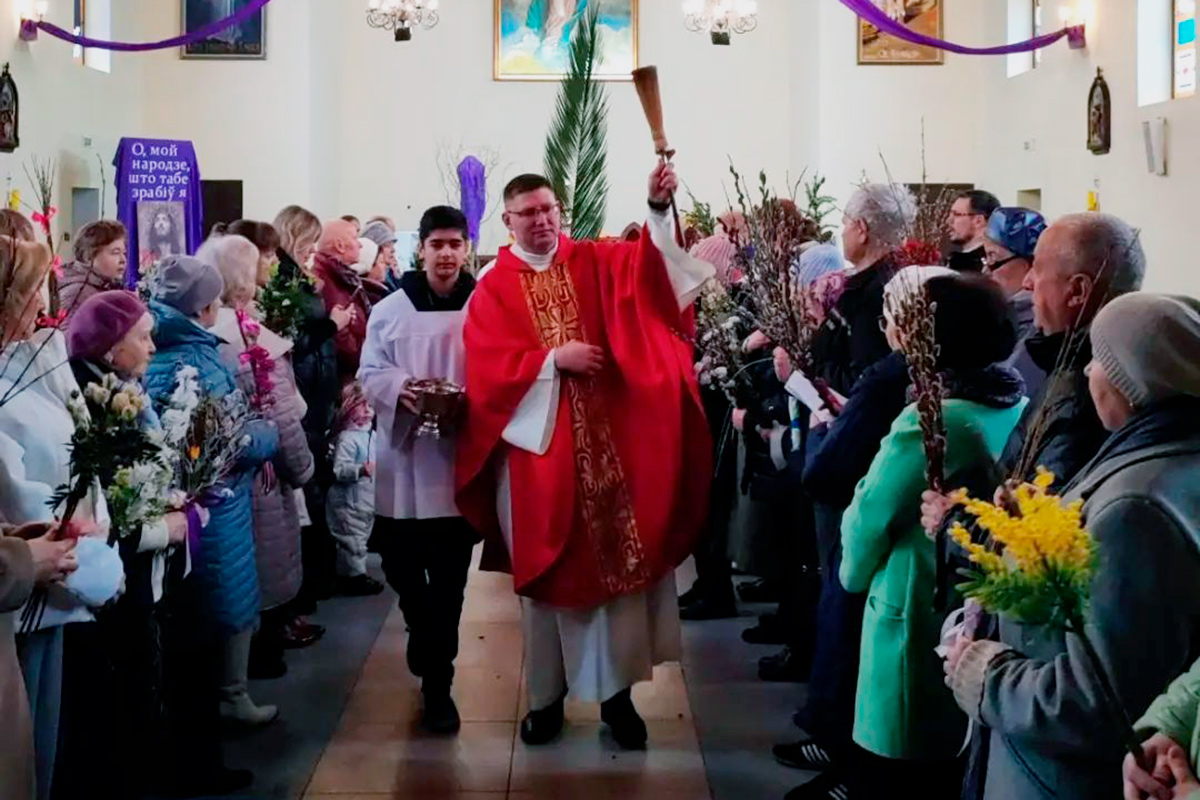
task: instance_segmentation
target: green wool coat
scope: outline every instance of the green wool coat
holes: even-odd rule
[[[1135,726],[1141,740],[1145,740],[1155,733],[1161,733],[1176,742],[1188,755],[1189,763],[1194,771],[1200,768],[1200,661],[1196,661],[1188,672],[1176,679],[1160,697],[1156,698]],[[1200,791],[1188,796],[1186,800],[1200,800]]]
[[[877,755],[892,759],[925,760],[953,758],[963,744],[967,719],[944,684],[942,661],[936,653],[944,615],[933,611],[936,573],[935,546],[920,525],[921,494],[926,488],[925,459],[917,407],[911,404],[897,418],[844,516],[841,529],[843,556],[839,578],[848,592],[869,594],[864,615],[853,738],[858,745]],[[947,443],[945,475],[963,473],[982,460],[998,458],[1027,401],[1001,410],[968,401],[951,399],[943,403]]]

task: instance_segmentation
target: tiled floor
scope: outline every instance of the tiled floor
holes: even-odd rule
[[[425,735],[416,724],[420,708],[419,684],[408,672],[405,662],[406,634],[402,615],[395,609],[384,624],[346,707],[339,727],[317,766],[304,797],[343,800],[354,797],[385,798],[475,798],[541,800],[550,798],[636,800],[708,800],[711,796],[681,667],[660,667],[653,682],[637,687],[634,699],[650,726],[651,746],[645,753],[624,753],[603,734],[596,706],[568,704],[569,725],[559,741],[545,748],[527,748],[518,741],[517,725],[527,706],[523,690],[519,607],[507,576],[473,572],[468,586],[454,692],[464,724],[458,737],[442,738]]]
[[[253,768],[258,780],[242,797],[257,800],[386,800],[393,797],[426,800],[602,800],[775,800],[810,776],[782,768],[771,759],[770,746],[799,734],[790,724],[791,713],[803,698],[804,687],[793,684],[764,684],[755,675],[755,661],[776,648],[744,645],[739,635],[754,617],[684,625],[684,663],[659,667],[653,682],[635,687],[634,700],[650,727],[651,745],[645,753],[621,752],[602,730],[596,705],[567,704],[570,723],[561,740],[545,748],[529,749],[519,742],[516,723],[528,708],[523,689],[519,608],[508,577],[474,571],[469,580],[454,693],[465,724],[458,738],[434,738],[419,730],[420,692],[405,663],[406,627],[390,590],[375,598],[340,598],[322,604],[316,620],[330,627],[326,639],[314,647],[289,654],[289,673],[284,679],[253,684],[256,699],[281,705],[281,722],[229,743],[229,763]],[[691,584],[687,567],[678,576],[681,589]]]

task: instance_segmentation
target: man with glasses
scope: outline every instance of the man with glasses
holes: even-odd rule
[[[561,732],[568,689],[577,700],[601,703],[601,718],[621,747],[643,748],[648,733],[630,698],[632,684],[651,679],[654,665],[681,657],[681,635],[673,569],[690,554],[706,517],[712,450],[694,372],[688,308],[715,269],[685,253],[676,243],[669,202],[678,182],[672,166],[663,164],[650,174],[648,224],[636,242],[576,242],[563,234],[561,206],[546,178],[523,174],[505,187],[503,219],[516,240],[482,277],[468,307],[465,328],[467,414],[458,452],[458,505],[466,519],[488,538],[484,561],[508,560],[521,601],[530,712],[521,724],[521,739],[531,745],[549,743]]]
[[[947,260],[947,266],[959,272],[980,272],[983,267],[984,256],[983,243],[990,217],[1000,206],[998,199],[988,191],[972,190],[960,194],[953,203],[947,221],[950,241],[956,249]]]

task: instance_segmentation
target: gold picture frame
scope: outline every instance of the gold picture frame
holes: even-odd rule
[[[562,81],[566,69],[555,69],[555,65],[544,57],[543,50],[546,40],[543,32],[523,27],[525,34],[519,48],[514,40],[517,31],[505,32],[505,24],[512,25],[511,19],[505,15],[518,11],[517,6],[524,5],[527,11],[529,3],[522,0],[494,0],[493,80],[507,82],[549,82]],[[610,44],[614,52],[602,56],[596,79],[603,81],[632,81],[632,73],[639,65],[639,0],[561,0],[565,4],[570,4],[574,13],[587,2],[600,2],[622,6],[614,17],[618,27],[613,28],[614,15],[601,14],[601,25],[606,27],[609,35],[603,38],[610,42],[614,41],[612,33],[616,34],[615,44]],[[533,50],[529,50],[530,36],[542,35],[542,44]],[[559,28],[562,41],[569,39],[569,24]],[[545,8],[552,10],[555,4],[551,1]],[[578,12],[570,15],[578,19]]]
[[[881,32],[873,25],[858,17],[857,22],[857,65],[873,66],[896,65],[918,65],[931,66],[944,64],[945,52],[937,48],[911,43]],[[888,0],[884,7],[885,13],[895,3],[894,13],[903,13],[905,25],[927,35],[943,38],[945,26],[943,0]]]

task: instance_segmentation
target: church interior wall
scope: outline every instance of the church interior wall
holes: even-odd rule
[[[1191,225],[1200,161],[1188,151],[1200,122],[1195,98],[1138,107],[1135,0],[1094,0],[1087,52],[1053,46],[1037,69],[1009,79],[1005,60],[948,55],[944,66],[857,67],[853,15],[833,0],[761,0],[759,29],[721,48],[684,29],[677,2],[641,0],[640,62],[660,64],[667,125],[681,175],[697,197],[721,208],[730,192],[729,162],[751,179],[764,169],[779,190],[807,170],[825,174],[829,192],[843,203],[858,182],[885,178],[880,152],[895,180],[919,181],[923,158],[931,182],[975,182],[1014,204],[1022,191],[1039,190],[1044,213],[1051,217],[1086,207],[1087,191],[1098,188],[1101,208],[1126,217],[1140,227],[1151,261],[1150,288],[1197,291],[1200,280],[1182,261],[1194,240]],[[448,199],[442,165],[466,154],[491,155],[493,194],[518,171],[538,170],[557,89],[553,83],[493,82],[492,0],[456,0],[443,4],[441,24],[401,45],[369,26],[345,0],[290,0],[269,6],[267,61],[181,61],[177,51],[114,56],[111,75],[76,65],[67,45],[45,38],[31,46],[16,42],[18,0],[0,0],[0,45],[22,88],[22,149],[0,159],[0,168],[29,197],[20,164],[31,155],[60,157],[59,205],[65,208],[70,186],[99,185],[99,154],[111,181],[111,156],[122,134],[192,139],[206,178],[244,180],[246,214],[269,218],[286,203],[299,202],[323,215],[388,213],[411,229],[424,206]],[[654,159],[649,133],[631,84],[609,83],[610,231],[642,218],[645,175]],[[1007,35],[1007,4],[991,0],[952,0],[946,7],[946,37],[959,42],[994,42]],[[124,0],[114,4],[113,32],[120,38],[156,39],[178,32],[179,4],[160,0]],[[1085,99],[1097,66],[1102,67],[1113,93],[1113,153],[1096,157],[1085,148]],[[1169,176],[1157,177],[1146,170],[1140,121],[1160,116],[1168,119]],[[497,213],[485,226],[483,250],[492,251],[507,238]],[[66,26],[69,3],[51,0],[49,19]],[[1050,19],[1058,19],[1056,3],[1048,0]]]

